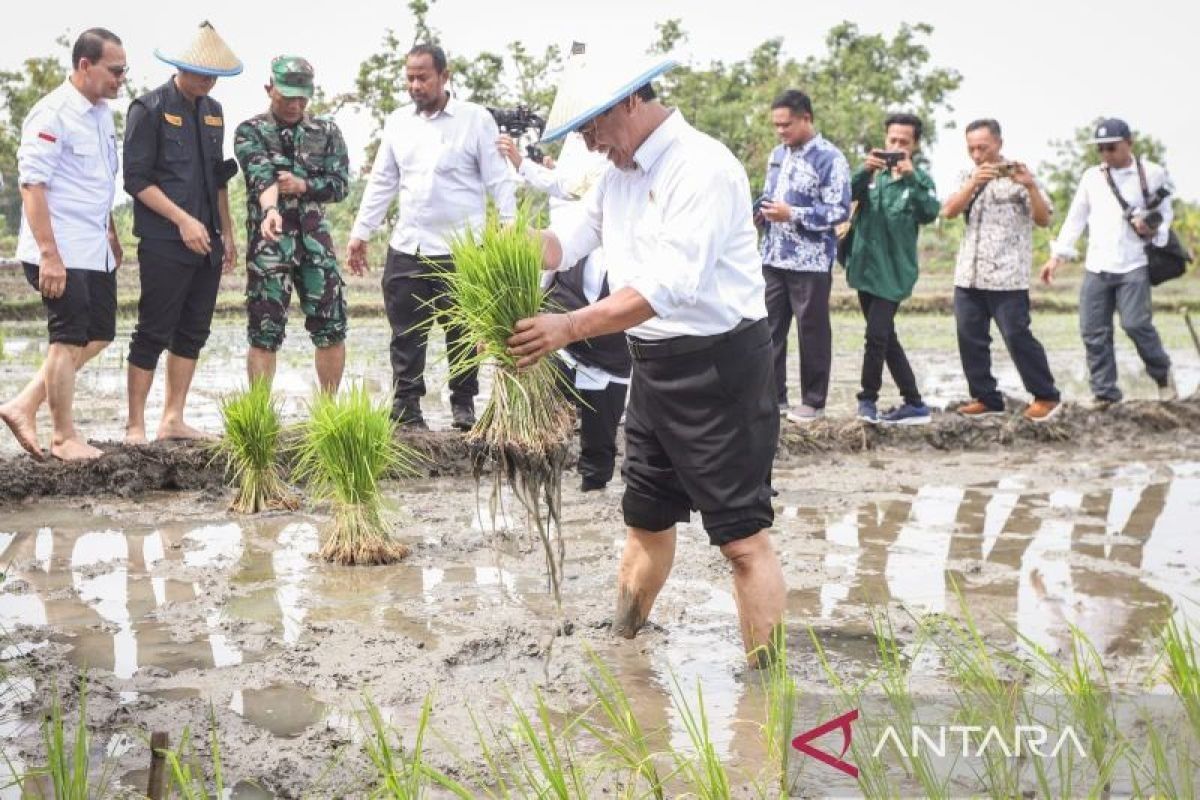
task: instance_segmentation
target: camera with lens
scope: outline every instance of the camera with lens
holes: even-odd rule
[[[901,162],[907,158],[907,153],[903,151],[874,150],[870,152],[874,157],[884,162],[887,169],[893,169]]]
[[[1125,212],[1126,219],[1131,225],[1141,221],[1149,230],[1151,236],[1157,232],[1163,221],[1162,212],[1158,210],[1158,206],[1171,195],[1171,191],[1165,186],[1161,186],[1150,198],[1148,207],[1144,208],[1128,207]]]
[[[998,162],[992,165],[995,170],[996,178],[1011,178],[1015,170],[1015,162],[1004,161],[1002,162]]]
[[[540,116],[534,113],[526,105],[519,105],[514,108],[502,108],[488,107],[487,111],[491,114],[501,132],[509,135],[518,140],[529,131],[534,130],[539,138],[545,127],[545,120]],[[533,144],[527,144],[526,149],[526,156],[536,163],[542,163],[545,155],[540,148]]]

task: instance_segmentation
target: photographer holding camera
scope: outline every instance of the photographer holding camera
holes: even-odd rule
[[[1157,383],[1159,400],[1177,399],[1170,359],[1153,324],[1147,242],[1161,247],[1167,245],[1172,215],[1169,177],[1163,167],[1133,155],[1132,131],[1120,118],[1100,121],[1091,142],[1097,146],[1102,163],[1084,171],[1063,225],[1052,247],[1052,256],[1042,268],[1041,279],[1049,285],[1064,261],[1076,259],[1075,243],[1086,227],[1088,240],[1079,304],[1080,328],[1087,356],[1092,394],[1098,403],[1118,402],[1122,399],[1113,342],[1113,313],[1119,313],[1122,328],[1133,341],[1150,377]]]
[[[979,119],[966,126],[967,151],[976,167],[965,176],[961,188],[947,199],[941,211],[946,219],[965,216],[965,229],[957,257],[954,282],[954,307],[960,356],[972,400],[958,409],[960,415],[977,419],[1004,413],[1004,401],[991,370],[990,327],[994,320],[1025,387],[1034,398],[1024,412],[1025,418],[1038,423],[1051,418],[1060,408],[1060,397],[1043,347],[1030,330],[1029,282],[1033,255],[1033,226],[1047,227],[1053,214],[1049,203],[1031,171],[1023,163],[1007,161],[1001,154],[1003,142],[999,123],[993,119]]]
[[[932,178],[913,164],[912,157],[918,150],[923,126],[921,120],[913,114],[897,113],[885,119],[885,150],[872,150],[851,180],[852,199],[858,203],[846,263],[847,284],[858,291],[859,302],[866,321],[865,345],[857,416],[866,422],[909,425],[930,423],[931,413],[923,402],[913,372],[895,332],[894,319],[901,302],[909,297],[918,278],[917,239],[919,226],[936,220],[940,207]],[[882,415],[876,410],[885,362],[904,400],[902,405]]]

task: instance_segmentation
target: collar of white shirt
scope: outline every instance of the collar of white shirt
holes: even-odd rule
[[[437,112],[431,115],[426,114],[419,109],[414,102],[412,106],[412,112],[413,116],[421,116],[428,120],[432,120],[444,114],[448,116],[456,116],[457,108],[459,102],[452,96],[448,96],[445,106]]]
[[[666,119],[651,133],[634,154],[634,161],[641,170],[648,172],[667,150],[680,136],[686,123],[683,119],[681,114],[672,109]]]
[[[73,112],[81,116],[85,115],[98,108],[102,108],[107,104],[103,98],[94,104],[88,100],[70,80],[69,76],[64,82],[62,87],[66,102],[66,106]]]

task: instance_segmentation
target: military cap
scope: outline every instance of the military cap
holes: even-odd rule
[[[300,56],[278,56],[271,63],[271,78],[273,86],[285,97],[301,97],[312,98],[314,91],[314,70],[310,62]]]

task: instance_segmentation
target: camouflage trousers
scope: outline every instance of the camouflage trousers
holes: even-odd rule
[[[275,352],[284,342],[288,310],[294,288],[305,316],[305,326],[314,345],[320,349],[345,341],[348,328],[344,284],[327,226],[323,222],[312,231],[302,231],[285,220],[284,232],[278,242],[268,242],[256,231],[251,232],[247,269],[248,340],[251,346]]]

